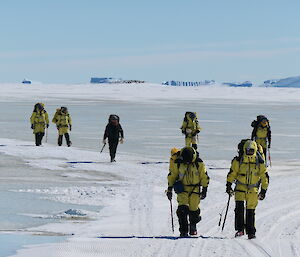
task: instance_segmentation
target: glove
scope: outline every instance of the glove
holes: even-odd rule
[[[106,139],[103,139],[102,143],[105,144],[107,143]]]
[[[166,193],[168,200],[170,200],[171,202],[172,198],[172,187],[168,187],[167,191],[166,189]]]
[[[228,182],[226,184],[226,193],[230,195],[231,197],[233,195],[234,191],[233,192],[231,185],[232,187],[232,183]]]
[[[186,134],[189,134],[193,131],[191,129],[186,129]]]
[[[34,129],[35,127],[35,125],[33,124],[31,124],[31,129]]]
[[[269,150],[271,146],[271,143],[269,143],[268,146]]]
[[[192,132],[192,136],[195,136],[201,131],[197,130],[193,133]]]
[[[47,129],[49,126],[49,124],[46,124]]]
[[[73,125],[69,124],[69,130],[72,131],[72,126]]]
[[[59,126],[55,126],[57,127],[57,130],[59,130]]]
[[[122,138],[119,140],[120,144],[123,144],[124,142],[124,138]]]
[[[266,191],[267,190],[261,189],[260,194],[259,192],[258,199],[260,200],[264,200],[265,199]]]
[[[201,196],[201,200],[205,199],[207,195],[207,187],[203,187],[202,189]]]

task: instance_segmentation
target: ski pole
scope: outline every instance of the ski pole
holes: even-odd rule
[[[272,166],[271,157],[270,152],[270,148],[268,148],[268,157],[270,165],[271,168]]]
[[[101,154],[102,152],[103,151],[105,146],[106,146],[106,144],[105,142],[100,152]]]
[[[229,194],[228,201],[227,203],[225,215],[222,227],[222,232],[223,230],[225,225],[225,221],[226,221],[228,211],[230,202],[231,194]]]
[[[46,142],[47,144],[48,136],[48,128],[46,128]]]
[[[223,213],[226,207],[226,205],[219,214],[220,216],[218,224],[218,226],[221,226],[221,222]]]
[[[172,230],[174,234],[174,226],[173,213],[172,202],[170,199],[170,204],[171,216]]]

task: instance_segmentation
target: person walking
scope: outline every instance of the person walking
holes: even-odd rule
[[[256,143],[261,145],[262,146],[265,158],[265,162],[266,161],[267,155],[267,149],[270,149],[271,145],[271,128],[269,122],[269,121],[266,116],[262,115],[258,115],[260,116],[257,116],[257,120],[254,120],[251,124],[251,125],[253,128],[251,136],[251,140],[257,141],[256,142]]]
[[[120,122],[119,116],[114,114],[109,115],[108,123],[106,126],[103,138],[103,144],[106,144],[108,139],[111,162],[116,162],[115,158],[118,145],[119,141],[122,145],[124,141],[124,133],[121,125]]]
[[[42,144],[42,140],[45,134],[45,129],[49,127],[49,119],[48,114],[44,108],[44,104],[42,103],[37,103],[34,105],[34,109],[32,114],[30,118],[31,126],[32,131],[33,129],[33,134],[35,134],[35,145],[37,146],[41,146]]]
[[[230,170],[227,176],[226,191],[230,196],[234,194],[235,198],[235,228],[236,232],[235,237],[239,237],[244,235],[245,229],[249,239],[252,239],[256,237],[255,218],[255,210],[259,200],[264,200],[269,183],[269,177],[265,163],[264,158],[259,154],[257,144],[256,142],[249,139],[245,139],[240,142],[238,146],[238,155],[232,161]],[[234,191],[232,188],[232,183],[236,184]],[[245,205],[246,207],[246,214],[245,211]]]
[[[66,142],[68,147],[70,147],[72,144],[71,139],[70,141],[69,129],[71,132],[72,128],[72,120],[70,115],[68,111],[68,108],[63,106],[63,107],[57,109],[52,120],[53,123],[55,123],[58,131],[58,146],[61,146],[63,141],[63,136],[65,136]]]
[[[188,148],[188,146],[192,146],[196,151],[197,149],[197,138],[199,131],[200,133],[201,128],[198,121],[197,117],[197,113],[193,112],[186,112],[185,115],[181,128],[182,133],[185,135],[185,144]]]
[[[178,207],[176,212],[178,217],[180,237],[184,237],[197,235],[197,223],[201,220],[200,211],[200,200],[205,200],[207,193],[207,189],[209,182],[209,177],[206,171],[205,165],[199,157],[197,151],[192,147],[185,147],[180,150],[175,148],[172,148],[169,168],[168,181],[168,188],[166,192],[167,197],[171,202],[172,198],[172,192],[173,188],[177,196]]]

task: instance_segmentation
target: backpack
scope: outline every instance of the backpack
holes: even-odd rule
[[[262,115],[258,115],[256,120],[253,120],[251,124],[251,126],[255,128],[259,125],[261,121],[265,119],[269,124],[269,121],[266,116]]]
[[[192,118],[190,119],[194,121],[198,121],[197,118],[198,120],[198,116],[196,112],[186,112],[184,117],[184,121],[188,122],[186,121],[188,121],[188,117]]]
[[[245,142],[251,139],[242,139],[238,145],[238,153],[239,157],[243,156],[244,152],[243,148],[245,143],[247,143]]]

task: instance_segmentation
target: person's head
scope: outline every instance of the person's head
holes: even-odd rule
[[[36,106],[36,110],[38,111],[42,111],[44,108],[42,103],[37,103]]]
[[[265,117],[264,119],[262,119],[260,123],[262,127],[267,127],[268,125],[268,121]]]
[[[190,112],[189,116],[191,120],[194,120],[196,118],[196,114],[194,112]]]
[[[67,107],[63,107],[63,105],[60,110],[61,110],[61,112],[65,114],[69,112],[68,111]]]
[[[197,155],[195,149],[191,147],[184,147],[181,151],[180,155],[182,159],[183,162],[186,163],[191,163],[195,160]]]
[[[119,121],[119,117],[116,115],[110,115],[109,118],[109,123],[111,123],[113,125],[118,125]]]
[[[244,144],[243,149],[244,155],[244,159],[245,157],[248,161],[252,161],[251,162],[255,160],[257,151],[258,149],[257,144],[256,142],[251,140],[247,140]]]

